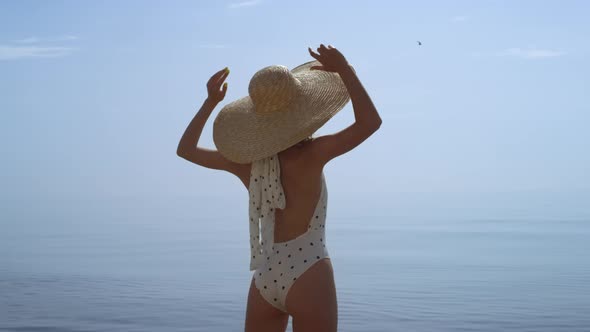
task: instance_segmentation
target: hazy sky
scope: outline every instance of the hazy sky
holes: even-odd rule
[[[66,209],[72,200],[135,199],[148,205],[163,201],[189,201],[193,210],[210,209],[213,199],[221,206],[234,204],[241,215],[247,212],[247,194],[241,182],[230,173],[202,168],[176,156],[176,147],[183,132],[206,96],[205,83],[212,74],[227,65],[231,70],[228,93],[206,124],[199,146],[213,148],[212,123],[222,105],[247,94],[248,81],[258,69],[276,63],[292,68],[311,59],[306,49],[323,43],[337,46],[355,68],[384,121],[379,131],[355,150],[332,161],[325,170],[334,211],[353,211],[358,215],[389,215],[444,211],[444,207],[500,215],[509,211],[534,216],[590,217],[590,45],[590,1],[226,1],[0,1],[0,144],[2,153],[0,196],[6,210],[29,210],[58,201],[56,208]],[[341,130],[355,121],[350,103],[316,133],[320,135]]]

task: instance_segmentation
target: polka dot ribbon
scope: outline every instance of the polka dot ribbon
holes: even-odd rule
[[[278,155],[274,155],[253,162],[252,165],[249,189],[249,203],[250,233],[251,253],[250,270],[255,270],[265,262],[266,256],[270,254],[274,243],[274,229],[275,213],[275,208],[284,209],[286,202],[280,178],[280,165]]]

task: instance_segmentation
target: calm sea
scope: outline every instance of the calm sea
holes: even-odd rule
[[[334,218],[328,215],[327,240],[335,272],[338,293],[339,331],[590,331],[590,221],[552,220],[496,220],[483,217],[466,220],[422,219],[409,220],[401,217]],[[20,218],[17,222],[3,221],[0,236],[0,331],[242,331],[250,277],[247,226],[244,218],[166,218],[166,213],[111,217],[60,212],[43,218]]]

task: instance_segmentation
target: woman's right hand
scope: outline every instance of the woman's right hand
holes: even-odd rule
[[[335,48],[330,45],[327,47],[323,46],[325,45],[321,43],[319,48],[317,48],[318,53],[313,52],[308,46],[309,54],[322,64],[321,66],[314,66],[310,67],[310,70],[324,70],[324,71],[340,73],[345,69],[349,68],[350,66],[344,56]]]

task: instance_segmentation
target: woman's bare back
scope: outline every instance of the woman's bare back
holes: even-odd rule
[[[302,144],[293,146],[285,150],[278,153],[280,166],[280,176],[286,200],[286,205],[284,209],[276,209],[275,214],[275,225],[274,242],[284,242],[293,239],[307,231],[309,222],[312,218],[321,193],[323,165],[319,165],[312,161],[307,150],[309,143]],[[250,178],[249,170],[247,174],[240,174],[240,178],[248,191]]]

